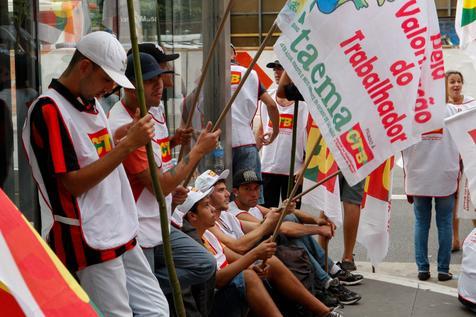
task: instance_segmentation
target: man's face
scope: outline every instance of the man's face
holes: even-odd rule
[[[260,196],[260,186],[262,186],[258,183],[250,183],[239,186],[238,190],[235,187],[234,191],[236,198],[240,203],[246,207],[250,208],[254,207],[258,204],[258,200]]]
[[[160,103],[162,97],[164,84],[163,85],[162,75],[160,75],[145,81],[144,82],[144,92],[146,104],[148,108],[158,106]]]
[[[105,94],[113,90],[116,84],[100,67],[89,60],[83,59],[80,63],[79,70],[80,68],[80,76],[79,80],[80,86],[80,96],[85,99],[89,100],[95,97],[98,98],[102,97]]]
[[[214,211],[214,207],[210,204],[210,199],[211,198],[208,197],[204,198],[198,203],[196,212],[195,213],[196,218],[196,222],[200,227],[208,229],[209,228],[214,226],[216,220]]]
[[[167,74],[162,74],[161,76],[163,80],[163,85],[165,88],[169,88],[173,87],[173,73],[165,73]],[[159,64],[162,69],[166,71],[174,70],[170,62],[165,62]]]
[[[279,84],[279,81],[284,71],[284,70],[281,66],[277,66],[273,68],[275,83],[278,84]]]
[[[214,190],[210,196],[211,205],[215,208],[217,213],[219,218],[219,212],[224,211],[228,209],[229,203],[230,194],[226,187],[225,182],[221,181],[214,185]]]

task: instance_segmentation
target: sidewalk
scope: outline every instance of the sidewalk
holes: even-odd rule
[[[397,267],[402,270],[401,263],[395,264],[389,264],[386,268],[381,267],[377,273],[371,273],[370,264],[363,262],[357,263],[359,273],[364,273],[365,279],[361,285],[348,287],[362,295],[362,300],[356,305],[345,306],[343,311],[346,317],[372,317],[376,316],[395,317],[438,317],[449,316],[453,317],[476,316],[464,308],[458,301],[456,288],[457,280],[442,283],[433,278],[428,281],[424,282],[419,281],[416,277],[411,278],[404,276],[393,275],[386,274],[393,270],[391,266]],[[453,273],[459,273],[456,269],[452,267]]]

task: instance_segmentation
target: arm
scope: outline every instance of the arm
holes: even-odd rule
[[[264,92],[260,97],[260,99],[266,106],[267,111],[273,127],[272,131],[273,133],[271,137],[268,142],[268,143],[272,143],[279,133],[279,113],[276,102],[273,99],[267,92]]]
[[[221,288],[227,285],[235,276],[249,267],[256,261],[259,259],[266,259],[270,257],[275,253],[276,247],[276,243],[267,241],[264,241],[254,249],[242,256],[236,253],[224,246],[224,252],[227,259],[229,263],[226,267],[221,270],[217,271],[216,276],[216,288]]]
[[[206,128],[202,132],[199,138],[189,154],[184,157],[175,167],[165,173],[161,173],[160,168],[157,169],[158,176],[164,195],[167,195],[173,191],[192,171],[204,155],[212,151],[216,146],[221,130],[212,133],[208,132],[211,128],[211,122],[209,122]],[[147,169],[136,175],[136,179],[153,193],[152,185],[152,181],[149,170]]]
[[[282,222],[279,232],[289,237],[296,238],[309,235],[321,235],[328,238],[332,238],[331,230],[329,226],[325,226],[311,225],[297,223],[289,221]]]
[[[278,85],[277,94],[276,92],[277,97],[282,98],[286,98],[285,87],[290,84],[291,84],[291,81],[289,77],[286,72],[283,72]]]
[[[95,186],[111,173],[131,152],[147,143],[154,136],[154,128],[150,115],[147,115],[135,123],[128,129],[126,137],[104,157],[80,169],[62,174],[58,174],[58,177],[68,191],[75,196],[79,196]]]
[[[216,226],[208,229],[210,231],[218,238],[218,240],[230,249],[240,254],[244,254],[254,247],[264,236],[269,230],[264,226],[260,226],[254,230],[247,233],[239,239],[233,238],[224,233]]]

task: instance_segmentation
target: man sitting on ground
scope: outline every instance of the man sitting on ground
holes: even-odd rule
[[[236,198],[235,202],[229,203],[230,194],[226,189],[223,173],[215,177],[208,171],[199,176],[194,185],[201,190],[206,190],[212,185],[216,189],[210,197],[212,204],[220,214],[216,226],[210,229],[225,245],[236,252],[245,252],[258,241],[268,234],[275,228],[270,220],[271,229],[267,225],[269,218],[276,218],[273,211],[263,207],[259,207],[266,210],[266,218],[256,209],[258,199],[261,180],[253,170],[237,172],[233,178]],[[357,284],[364,278],[360,275],[351,273],[343,270],[327,257],[331,277],[323,268],[325,261],[325,253],[311,235],[321,234],[331,238],[330,229],[323,222],[306,225],[291,221],[284,221],[280,229],[280,233],[287,237],[285,243],[297,246],[305,250],[313,267],[316,278],[316,283],[321,289],[325,290],[338,299],[341,304],[349,305],[357,302],[361,299],[360,295],[347,289],[342,285],[352,285]],[[247,220],[238,220],[235,214],[243,215],[244,210],[239,210],[237,203],[244,208],[249,205],[254,208],[246,207],[250,211],[262,216],[259,220],[251,215]],[[300,211],[295,212],[309,218],[306,214]],[[293,219],[293,215],[288,215],[285,219]],[[263,221],[263,225],[259,226],[260,221]],[[265,233],[260,235],[260,230]],[[324,294],[327,298],[330,294]]]
[[[209,194],[214,190],[210,189],[203,193],[196,189],[191,190],[184,204],[177,207],[184,214],[185,219],[196,228],[208,250],[214,255],[217,262],[216,286],[218,290],[216,294],[216,298],[212,316],[240,316],[244,307],[248,305],[254,315],[261,316],[282,316],[279,310],[266,289],[262,278],[270,282],[272,286],[282,294],[301,304],[317,316],[339,317],[344,315],[336,311],[332,311],[324,305],[310,293],[305,288],[289,270],[274,255],[276,244],[267,240],[263,242],[244,255],[239,255],[221,244],[215,235],[207,230],[215,225],[216,217],[213,208],[210,204]],[[257,260],[266,260],[267,265],[263,268],[262,262]]]

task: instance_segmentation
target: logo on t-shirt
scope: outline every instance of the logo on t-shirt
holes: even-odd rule
[[[112,150],[112,140],[106,128],[104,128],[94,133],[88,135],[91,141],[95,147],[98,154],[101,159],[104,156]]]
[[[161,152],[161,159],[164,167],[167,167],[168,170],[167,163],[171,162],[172,157],[171,155],[171,151],[170,142],[168,137],[165,138],[157,140],[153,140],[160,146]]]
[[[231,71],[231,84],[234,85],[239,84],[241,81],[241,72],[235,71]]]
[[[280,114],[279,119],[279,128],[282,129],[292,129],[293,125],[293,114]],[[272,122],[271,119],[268,123],[268,127],[272,128]]]
[[[358,169],[370,161],[374,158],[373,154],[367,142],[361,129],[360,124],[357,124],[344,134],[340,136],[341,141],[346,149],[352,156],[356,165],[357,170]]]
[[[476,129],[472,129],[474,130],[468,131],[468,133],[471,137],[474,143],[476,144]]]

